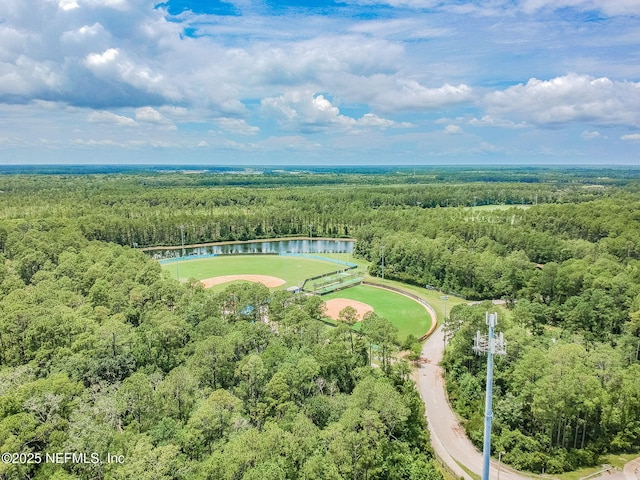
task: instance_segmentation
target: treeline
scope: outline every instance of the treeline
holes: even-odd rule
[[[598,260],[611,265],[604,270],[614,276],[627,270],[633,278],[633,268],[628,262],[640,260],[640,224],[638,217],[640,200],[627,194],[610,198],[575,204],[547,204],[525,209],[490,210],[466,209],[397,210],[379,213],[376,219],[357,231],[356,253],[373,262],[371,273],[378,276],[381,272],[383,245],[385,258],[385,276],[420,285],[431,285],[470,299],[501,298],[513,300],[528,288],[544,295],[546,305],[557,298],[563,302],[568,293],[540,285],[549,283],[557,268],[569,268],[570,263],[582,260],[581,266],[588,269]],[[579,293],[581,285],[567,296]]]
[[[192,175],[87,175],[69,176],[49,175],[29,176],[13,175],[0,178],[0,219],[50,218],[67,219],[78,224],[87,239],[107,241],[132,246],[176,245],[182,241],[180,226],[184,226],[185,243],[190,244],[206,242],[307,235],[312,223],[314,236],[351,237],[361,227],[373,224],[388,213],[409,210],[418,218],[423,218],[419,212],[440,207],[477,207],[485,205],[532,205],[538,203],[578,203],[605,197],[611,194],[612,187],[585,188],[583,184],[569,183],[448,183],[435,182],[432,176],[426,181],[417,181],[410,175],[383,177],[397,184],[368,185],[349,175],[355,183],[332,184],[324,175],[274,176],[275,180],[293,177],[299,180],[294,188],[281,183],[271,187],[262,185],[263,175],[242,176],[247,185],[244,189],[233,185],[233,176],[217,175],[201,176],[204,182],[209,176],[222,184],[185,186],[183,178],[192,179]],[[302,186],[306,177],[323,182],[321,186]]]
[[[43,219],[5,226],[5,246],[0,272],[0,453],[25,454],[14,461],[0,463],[0,477],[7,479],[274,479],[442,479],[432,462],[422,403],[412,384],[407,363],[390,363],[388,356],[370,359],[371,344],[392,346],[395,336],[391,323],[372,314],[358,335],[346,325],[331,329],[317,319],[322,315],[321,299],[269,291],[261,285],[236,285],[217,295],[195,284],[179,284],[162,273],[160,266],[135,249],[86,239],[75,225]],[[88,461],[44,462],[45,455],[62,452],[85,453]],[[107,455],[125,460],[108,463]],[[372,360],[384,368],[371,368]]]

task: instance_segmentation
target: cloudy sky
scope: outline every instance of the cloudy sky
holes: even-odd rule
[[[640,0],[228,0],[170,0],[160,4],[143,0],[2,0],[0,4],[0,164],[53,163],[291,164],[296,165],[349,164],[513,164],[520,165],[567,164],[640,165]]]

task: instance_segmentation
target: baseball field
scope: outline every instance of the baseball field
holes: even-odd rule
[[[247,280],[248,281],[257,281],[245,276],[265,276],[281,280],[278,285],[268,283],[269,287],[282,287],[301,286],[306,278],[328,273],[344,268],[333,262],[294,256],[264,255],[229,255],[204,258],[191,259],[163,264],[162,268],[167,271],[175,278],[185,281],[191,278],[202,281],[206,285],[208,280],[212,287],[214,282],[219,289],[226,289],[225,283],[213,279],[219,277],[226,277],[227,282]]]
[[[390,320],[398,329],[398,336],[401,341],[411,334],[417,337],[424,335],[429,329],[431,322],[431,318],[425,307],[410,298],[395,292],[371,286],[361,285],[325,295],[321,298],[328,300],[341,298],[363,303],[369,305],[375,313]]]
[[[329,273],[342,269],[340,265],[333,262],[294,256],[262,255],[231,255],[204,258],[188,259],[163,264],[162,268],[181,281],[186,281],[191,278],[201,281],[208,288],[221,292],[231,284],[245,281],[260,282],[271,288],[285,288],[293,286],[301,286],[306,278]],[[370,286],[359,285],[321,296],[328,304],[328,315],[335,318],[340,309],[348,305],[353,306],[359,313],[360,319],[366,311],[372,310],[377,314],[390,320],[398,329],[398,336],[401,341],[411,334],[418,337],[427,332],[431,324],[431,318],[424,306],[413,300],[398,293]]]

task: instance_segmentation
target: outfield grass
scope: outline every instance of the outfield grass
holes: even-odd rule
[[[430,315],[424,307],[415,301],[400,294],[374,287],[362,285],[325,295],[321,298],[328,300],[334,298],[345,298],[362,302],[369,304],[379,316],[386,318],[398,328],[398,337],[402,342],[410,333],[419,338],[427,332],[431,324]]]
[[[285,285],[279,288],[285,288],[291,286],[301,286],[305,278],[328,273],[344,268],[335,263],[299,257],[271,255],[229,255],[197,259],[193,259],[163,264],[162,268],[171,274],[175,278],[179,275],[181,282],[193,278],[200,280],[225,275],[251,274],[268,275],[280,278],[286,281]]]
[[[444,301],[441,297],[445,294],[436,290],[428,290],[425,288],[396,281],[385,279],[383,282],[379,277],[366,276],[365,280],[397,288],[412,293],[426,301],[436,312],[439,324],[442,323],[444,316]],[[446,307],[448,316],[450,311],[453,306],[463,303],[467,303],[467,300],[447,294]]]
[[[363,259],[354,257],[352,253],[320,253],[319,256],[336,259],[341,261],[348,262],[356,264],[360,266],[367,266],[368,268],[369,262]]]

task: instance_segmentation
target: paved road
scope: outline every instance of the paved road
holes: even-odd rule
[[[636,459],[629,462],[625,464],[623,472],[627,480],[640,480],[640,457],[636,458]]]
[[[440,326],[426,341],[423,346],[422,355],[427,361],[421,364],[418,374],[418,388],[425,405],[431,440],[434,450],[456,475],[467,480],[472,480],[470,476],[458,464],[464,465],[467,469],[480,476],[482,472],[483,461],[481,452],[477,450],[466,436],[448,402],[444,386],[443,372],[439,364],[442,357],[444,345],[442,328]],[[524,474],[501,465],[500,472],[500,480],[521,480],[528,477]],[[490,476],[493,480],[498,478],[498,464],[497,460],[492,460]]]
[[[420,394],[425,404],[426,414],[433,448],[440,457],[457,476],[469,480],[473,480],[460,465],[464,465],[469,470],[481,477],[483,460],[482,455],[469,440],[449,404],[444,384],[443,371],[439,364],[442,358],[444,346],[444,338],[441,326],[424,343],[421,356],[428,361],[421,364],[417,374],[417,383]],[[591,480],[605,479],[610,480],[640,480],[640,456],[626,464],[623,471],[609,471],[597,477],[591,477]],[[540,477],[535,475],[516,471],[502,464],[500,468],[500,480],[520,480]],[[489,478],[498,480],[498,462],[492,458]]]

